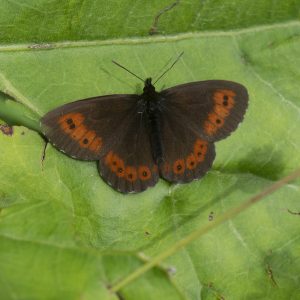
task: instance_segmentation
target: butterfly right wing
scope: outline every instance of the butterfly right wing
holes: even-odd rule
[[[155,185],[159,178],[157,167],[153,160],[147,124],[139,110],[138,102],[141,96],[135,95],[110,95],[81,100],[70,103],[57,108],[45,115],[41,120],[42,129],[45,135],[54,146],[66,154],[74,158],[84,160],[99,160],[99,173],[104,180],[115,189],[124,193],[130,193],[143,191],[149,187]]]
[[[130,115],[130,119],[116,133],[115,142],[105,156],[99,160],[99,171],[103,179],[117,190],[124,193],[134,193],[143,191],[156,184],[159,178],[158,168],[153,159],[149,134],[149,128],[144,114],[136,112],[136,113]]]
[[[138,99],[138,95],[109,95],[107,96],[95,97],[68,103],[53,110],[44,115],[41,120],[41,124],[42,132],[53,145],[61,151],[74,158],[82,160],[98,160],[104,154],[114,141],[115,133],[123,123],[127,123],[130,117],[134,112]]]

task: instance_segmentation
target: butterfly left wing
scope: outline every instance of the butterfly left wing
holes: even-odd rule
[[[224,138],[231,134],[237,127],[242,120],[248,105],[248,93],[246,88],[242,85],[236,82],[221,80],[210,80],[206,81],[202,81],[189,83],[180,85],[164,90],[160,93],[163,98],[163,108],[166,114],[171,114],[176,117],[182,123],[188,125],[192,130],[196,132],[204,139],[208,141],[216,141]]]
[[[171,114],[164,114],[161,123],[162,156],[158,163],[161,176],[170,182],[179,183],[186,183],[204,176],[211,167],[215,156],[215,149],[214,144],[201,138],[200,135],[186,124],[180,122],[183,120],[178,120],[177,117]]]
[[[162,91],[160,94],[162,98],[161,115],[161,129],[162,157],[159,165],[160,175],[170,182],[178,182],[185,183],[201,177],[211,168],[215,155],[215,148],[213,142],[224,138],[237,128],[243,117],[247,107],[248,99],[247,90],[241,85],[234,82],[218,80],[210,80],[190,83],[176,86]]]

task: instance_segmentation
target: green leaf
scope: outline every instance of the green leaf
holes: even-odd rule
[[[227,30],[294,20],[300,18],[299,0],[276,1],[270,0],[255,0],[251,1],[239,0],[227,0],[223,1],[217,0],[200,1],[196,0],[186,1],[164,0],[142,1],[130,0],[122,1],[86,1],[72,0],[66,1],[54,0],[50,1],[44,0],[25,0],[21,2],[1,1],[0,19],[1,29],[0,43],[40,43],[61,41],[96,40],[142,36],[147,36],[156,16],[162,10],[175,2],[180,3],[160,17],[158,31],[169,34],[207,30]]]
[[[161,16],[157,28],[164,36],[147,36],[156,14],[171,2],[163,1],[124,2],[90,1],[37,1],[7,2],[1,4],[0,90],[0,119],[23,126],[14,126],[13,136],[0,134],[0,299],[223,299],[298,299],[300,294],[300,246],[299,225],[300,197],[299,180],[288,185],[239,216],[218,227],[116,293],[110,291],[111,286],[191,232],[209,223],[229,209],[238,205],[276,180],[288,174],[300,165],[300,99],[299,95],[300,69],[300,26],[298,1],[229,1],[182,2]],[[203,179],[186,185],[171,185],[162,180],[153,188],[136,195],[119,194],[104,183],[99,176],[95,162],[84,162],[73,160],[48,145],[44,162],[42,158],[45,142],[37,132],[39,116],[64,103],[97,95],[140,92],[143,86],[133,77],[111,63],[115,59],[142,77],[153,76],[161,71],[166,62],[176,57],[181,51],[185,52],[184,56],[158,85],[157,90],[185,82],[210,79],[225,79],[240,82],[248,88],[250,97],[249,108],[242,124],[232,136],[216,144],[217,156],[212,169]]]

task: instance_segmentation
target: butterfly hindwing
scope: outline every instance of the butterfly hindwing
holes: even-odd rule
[[[180,123],[175,116],[169,114],[165,114],[161,124],[162,150],[163,148],[161,162],[159,166],[160,173],[163,178],[170,182],[179,183],[186,183],[204,176],[207,171],[211,168],[215,155],[215,151],[214,144],[203,139],[194,131],[183,123]]]
[[[242,120],[248,105],[248,94],[246,88],[242,85],[235,82],[220,80],[209,80],[205,81],[194,82],[180,85],[161,91],[161,95],[164,100],[164,107],[167,113],[172,114],[177,117],[180,123],[184,123],[199,134],[204,139],[208,141],[216,141],[224,138],[231,134]]]
[[[142,114],[135,114],[128,123],[126,128],[123,127],[120,131],[121,135],[117,135],[112,150],[107,152],[105,156],[100,159],[99,164],[99,171],[104,180],[115,189],[121,192],[125,193],[140,192],[157,183],[159,176],[157,165],[154,162],[152,154],[147,123]]]

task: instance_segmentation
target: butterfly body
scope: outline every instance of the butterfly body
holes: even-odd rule
[[[46,114],[41,120],[42,129],[44,134],[53,145],[71,157],[83,160],[99,160],[99,171],[102,178],[115,189],[124,193],[140,192],[156,184],[160,177],[174,183],[186,183],[201,177],[211,168],[215,155],[214,142],[226,137],[236,128],[243,118],[248,102],[248,94],[245,87],[235,82],[220,80],[199,81],[180,85],[158,92],[153,85],[150,77],[145,81],[142,95],[121,94],[101,96],[77,101],[59,107]]]
[[[152,84],[152,79],[148,77],[145,81],[145,85],[143,90],[143,94],[140,97],[139,103],[143,109],[138,112],[142,114],[141,117],[145,120],[148,133],[150,137],[150,142],[152,151],[152,155],[154,160],[156,164],[162,163],[163,147],[161,140],[161,135],[160,130],[161,126],[161,122],[163,111],[163,106],[164,98],[159,94],[161,93],[156,92],[155,88]]]

